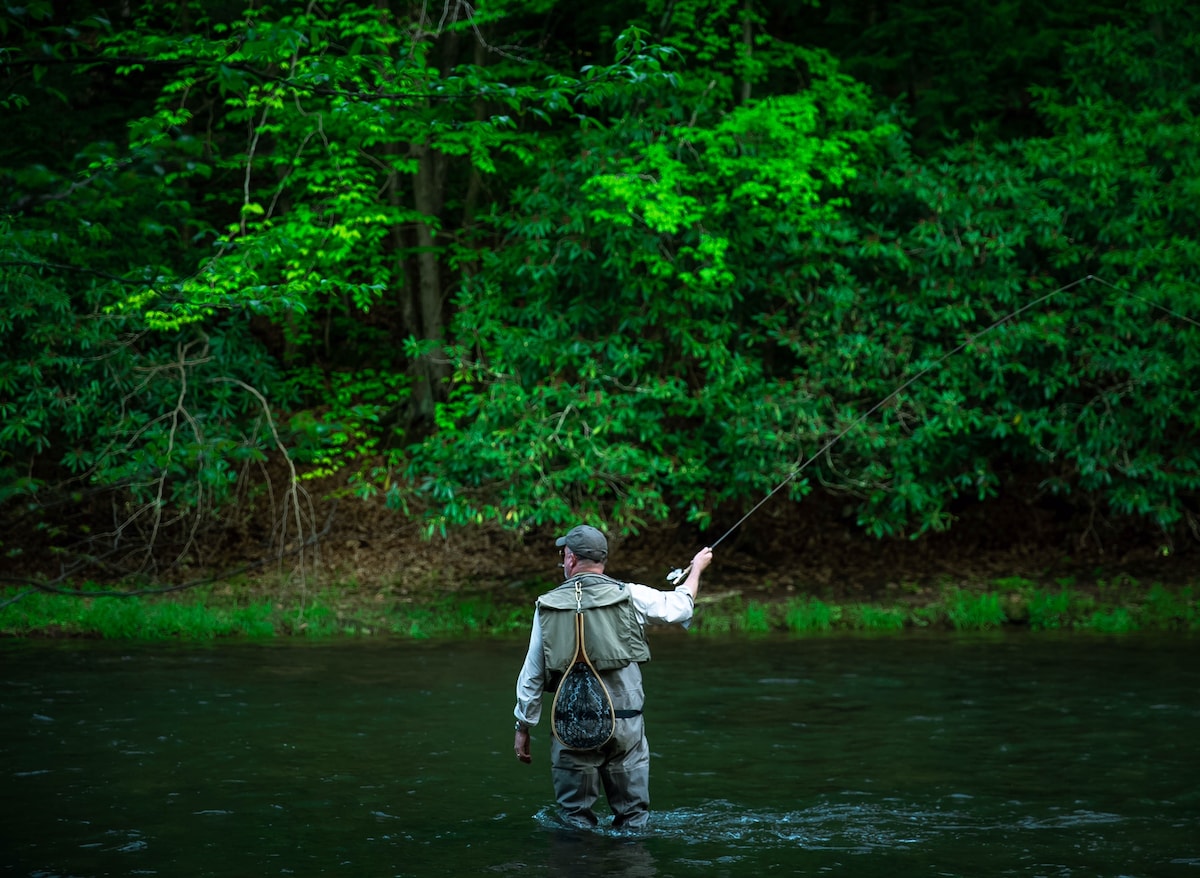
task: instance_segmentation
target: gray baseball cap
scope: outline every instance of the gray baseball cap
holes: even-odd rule
[[[594,527],[587,525],[577,525],[564,536],[560,537],[556,540],[556,545],[560,547],[566,546],[578,557],[600,562],[606,561],[608,551],[607,540],[603,533]]]

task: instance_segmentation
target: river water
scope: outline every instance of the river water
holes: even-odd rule
[[[1016,634],[736,640],[670,633],[653,638],[654,660],[646,667],[654,824],[642,836],[563,830],[554,821],[546,733],[535,731],[533,766],[519,764],[512,753],[512,689],[526,644],[518,639],[412,643],[149,645],[145,644],[0,642],[0,874],[30,876],[437,876],[857,876],[1200,876],[1200,641]]]

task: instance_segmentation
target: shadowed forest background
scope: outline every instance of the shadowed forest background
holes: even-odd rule
[[[723,546],[712,574],[731,587],[867,590],[930,579],[1123,575],[1186,582],[1200,565],[1200,120],[1200,10],[1189,2],[945,2],[941,0],[669,0],[601,2],[57,2],[0,6],[0,553],[8,585],[65,588],[92,581],[139,587],[269,571],[291,580],[411,591],[554,578],[553,534],[583,519],[611,532],[614,572],[655,583],[780,488]]]

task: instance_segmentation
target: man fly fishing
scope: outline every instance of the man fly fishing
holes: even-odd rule
[[[531,763],[529,729],[541,719],[544,693],[552,696],[552,780],[564,821],[586,829],[599,825],[593,807],[602,790],[612,811],[614,828],[637,829],[645,827],[649,818],[649,750],[644,729],[641,663],[651,658],[644,631],[646,624],[687,624],[692,617],[701,575],[713,560],[711,548],[697,552],[683,580],[672,592],[616,580],[604,574],[609,549],[604,534],[590,525],[579,525],[555,541],[561,549],[564,583],[538,598],[527,655],[516,684],[514,753],[521,762]]]

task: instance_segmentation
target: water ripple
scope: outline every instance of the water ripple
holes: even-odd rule
[[[692,844],[750,848],[781,845],[862,853],[877,849],[920,844],[945,825],[949,817],[955,824],[963,818],[944,811],[925,812],[915,809],[857,804],[823,804],[804,809],[782,812],[745,810],[727,801],[717,800],[696,809],[680,809],[654,812],[650,830],[643,832],[632,832],[599,827],[594,833],[619,837],[638,836],[666,837]],[[564,828],[554,809],[547,806],[534,817],[544,827],[550,829]]]

